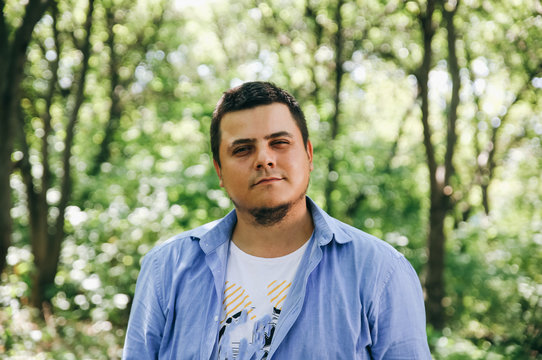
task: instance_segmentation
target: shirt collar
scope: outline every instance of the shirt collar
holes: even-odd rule
[[[315,238],[319,245],[322,246],[329,244],[333,240],[341,244],[352,241],[352,237],[343,228],[345,225],[329,215],[317,205],[314,202],[311,198],[307,196],[307,204],[312,216],[315,228],[314,233]]]
[[[214,251],[219,247],[230,240],[234,227],[237,222],[237,216],[234,208],[223,218],[204,225],[210,229],[203,233],[200,237],[192,236],[192,240],[199,240],[200,246],[203,251],[208,254]]]
[[[341,244],[352,241],[351,236],[342,228],[344,225],[333,218],[318,206],[314,202],[311,198],[306,196],[307,205],[311,213],[315,227],[314,232],[315,239],[321,247],[328,244],[333,240]],[[224,218],[212,222],[203,226],[209,229],[200,236],[192,236],[192,240],[199,240],[202,250],[207,254],[211,253],[223,244],[229,241],[235,225],[237,221],[237,217],[235,209],[227,214]]]

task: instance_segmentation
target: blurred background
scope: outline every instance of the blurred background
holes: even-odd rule
[[[418,272],[426,300],[429,340],[434,359],[542,359],[542,3],[538,0],[390,0],[271,0],[199,0],[4,0],[0,22],[0,357],[8,359],[119,359],[141,259],[149,249],[177,233],[225,215],[233,206],[219,186],[212,164],[208,134],[212,111],[222,92],[247,80],[269,80],[295,94],[304,109],[315,150],[315,166],[308,194],[333,216],[386,240],[406,256]]]

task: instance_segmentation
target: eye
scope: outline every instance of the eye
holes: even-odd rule
[[[250,147],[248,146],[241,146],[234,148],[232,152],[233,155],[236,155],[240,156],[246,154],[250,151]]]
[[[288,140],[284,139],[276,139],[278,140],[273,140],[271,143],[272,146],[279,147],[283,147],[291,143]]]

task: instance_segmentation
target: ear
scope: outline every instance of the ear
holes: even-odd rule
[[[311,142],[309,141],[311,140],[307,140],[307,145],[306,149],[310,165],[309,169],[312,171],[314,167],[313,164],[313,147]]]
[[[222,176],[221,173],[221,168],[217,161],[214,159],[213,158],[213,162],[215,169],[215,170],[217,174],[219,179],[219,183],[220,187],[224,187],[223,182]]]

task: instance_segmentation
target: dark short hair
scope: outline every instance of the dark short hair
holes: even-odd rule
[[[257,82],[248,82],[229,90],[225,92],[217,104],[213,114],[210,131],[211,148],[214,160],[220,165],[219,150],[221,139],[220,123],[225,114],[231,112],[248,109],[263,105],[268,105],[274,103],[281,103],[287,106],[301,133],[305,148],[307,147],[308,135],[308,131],[305,117],[296,99],[286,91],[269,82],[255,81]]]

